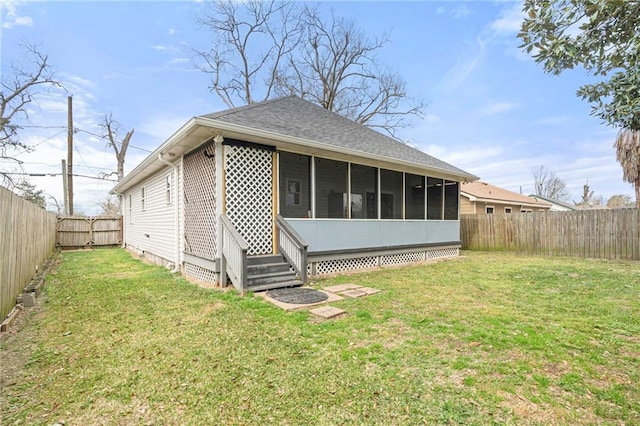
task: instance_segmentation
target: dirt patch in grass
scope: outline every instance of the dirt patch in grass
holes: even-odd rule
[[[377,324],[373,327],[379,333],[376,339],[385,349],[395,349],[402,345],[407,339],[412,332],[412,328],[406,325],[401,319],[395,318],[390,318],[382,324]]]
[[[42,307],[47,301],[47,291],[42,291],[39,297],[35,297],[35,306],[26,308],[22,308],[6,332],[0,333],[0,358],[2,366],[0,370],[0,389],[17,385],[24,380],[24,366],[38,346],[37,337],[33,328],[33,323],[38,321],[38,316],[41,315]],[[50,265],[49,276],[45,285],[54,285],[58,282],[55,278],[61,260],[60,252],[54,252],[48,261]],[[0,394],[0,406],[6,403],[4,395]]]

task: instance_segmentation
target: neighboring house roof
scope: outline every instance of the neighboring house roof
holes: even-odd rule
[[[569,203],[551,198],[541,196],[534,194],[530,194],[529,197],[547,202],[553,206],[551,208],[553,211],[556,206],[560,210],[577,210],[578,207]]]
[[[533,198],[492,185],[485,182],[475,181],[476,182],[463,183],[460,190],[461,194],[473,202],[477,201],[484,202],[498,202],[502,204],[513,204],[531,207],[542,208],[550,208],[551,204],[546,202],[537,200]]]
[[[303,147],[320,156],[324,153],[333,152],[361,157],[382,163],[393,163],[409,169],[434,171],[441,175],[466,181],[477,180],[476,176],[360,124],[354,122],[296,96],[288,96],[192,118],[113,188],[112,193],[121,193],[167,166],[167,161],[173,161],[178,156],[186,153],[218,134],[222,134],[226,138],[234,138],[257,143],[269,144],[282,149],[295,151],[297,147]]]

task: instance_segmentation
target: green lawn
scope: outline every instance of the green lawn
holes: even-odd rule
[[[22,332],[4,338],[0,355],[14,358],[21,353],[26,363],[24,370],[2,386],[2,424],[52,424],[63,421],[65,425],[110,424],[248,424],[334,425],[339,424],[640,424],[640,263],[521,256],[505,253],[463,253],[462,258],[424,265],[337,277],[314,282],[318,286],[351,283],[383,289],[382,294],[332,303],[348,312],[340,320],[316,321],[307,311],[287,313],[256,297],[202,289],[160,267],[141,263],[122,250],[64,253],[57,273],[48,278],[45,305],[30,314]]]

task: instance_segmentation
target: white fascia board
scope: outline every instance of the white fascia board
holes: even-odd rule
[[[116,185],[110,192],[110,194],[122,194],[123,188],[126,189],[138,183],[135,178],[144,170],[150,167],[155,163],[160,164],[164,164],[158,159],[159,155],[167,152],[181,141],[185,135],[191,131],[197,124],[194,116],[192,117],[162,144],[157,148],[146,158],[120,181]],[[177,160],[181,157],[177,155],[176,160]]]
[[[446,176],[454,178],[461,178],[465,181],[474,181],[480,178],[469,173],[457,174],[449,170],[443,169],[436,167],[428,167],[419,163],[415,163],[397,159],[364,152],[347,148],[334,146],[302,138],[284,135],[277,133],[230,123],[215,120],[204,117],[194,117],[197,123],[223,131],[228,131],[271,140],[277,145],[278,142],[282,142],[314,149],[320,149],[346,155],[356,156],[382,162],[398,164],[403,166],[421,169],[428,169],[436,171]]]
[[[477,201],[477,198],[474,196],[465,192],[461,191],[460,190],[460,195],[465,197],[469,199],[469,201],[473,202]]]
[[[526,207],[543,208],[550,208],[552,205],[545,203],[537,203],[533,202],[529,203],[523,203],[522,200],[508,200],[489,198],[475,198],[475,201],[487,203],[510,204],[516,206]]]

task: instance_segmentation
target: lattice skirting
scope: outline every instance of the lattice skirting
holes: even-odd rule
[[[373,256],[371,257],[367,257],[344,259],[329,260],[317,262],[315,265],[315,275],[323,275],[346,271],[350,271],[373,268],[378,266],[378,256]]]
[[[433,249],[381,255],[343,259],[327,260],[308,263],[308,274],[318,276],[331,274],[348,271],[355,271],[380,267],[404,265],[429,260],[454,257],[459,256],[459,248],[444,248],[440,249]]]
[[[190,278],[200,281],[208,283],[214,283],[218,281],[218,275],[217,273],[193,264],[187,263],[185,261],[183,271],[184,275]]]

